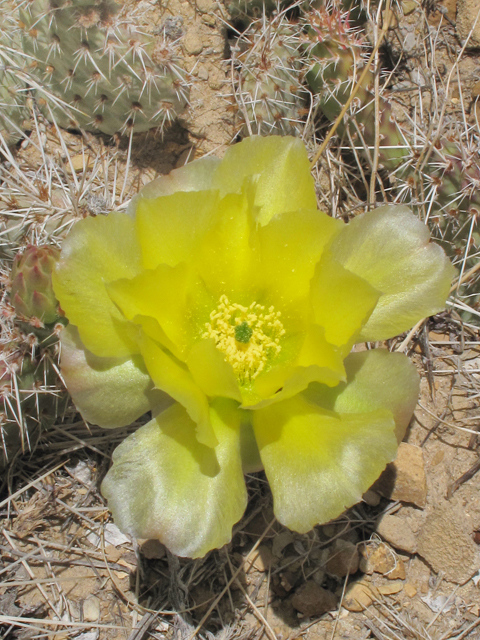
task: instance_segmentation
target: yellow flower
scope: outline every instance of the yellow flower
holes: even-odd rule
[[[335,517],[358,500],[394,456],[414,408],[418,393],[418,375],[407,357],[384,350],[350,353],[355,342],[389,339],[444,307],[453,271],[441,248],[430,243],[427,228],[404,207],[383,207],[355,218],[348,225],[317,210],[314,184],[304,146],[297,138],[250,138],[230,148],[222,161],[205,157],[146,186],[130,205],[129,211],[79,221],[67,237],[54,276],[54,290],[71,324],[62,337],[62,371],[75,403],[85,419],[105,427],[124,426],[151,410],[153,419],[118,446],[102,488],[119,528],[141,538],[158,538],[179,555],[197,557],[229,541],[233,524],[241,518],[247,502],[243,473],[264,469],[273,491],[275,515],[284,524],[301,532]]]

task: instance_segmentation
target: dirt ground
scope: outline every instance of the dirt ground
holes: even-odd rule
[[[479,451],[480,343],[477,325],[465,323],[451,310],[427,320],[413,332],[382,345],[410,354],[422,377],[421,396],[398,459],[358,504],[338,519],[303,536],[289,531],[274,521],[270,491],[263,473],[248,477],[249,507],[228,545],[200,560],[176,559],[157,541],[135,541],[122,534],[113,523],[99,489],[115,446],[138,425],[108,433],[82,422],[72,406],[52,430],[42,435],[33,454],[24,456],[6,474],[0,501],[0,638],[157,639],[192,640],[196,634],[204,639],[333,640],[480,640],[480,478]],[[168,18],[177,20],[184,64],[191,81],[190,107],[162,138],[151,132],[116,141],[88,133],[62,132],[40,120],[29,136],[6,160],[12,173],[24,176],[27,186],[15,193],[15,206],[28,212],[30,241],[54,240],[57,244],[79,217],[125,208],[131,196],[153,178],[204,154],[221,155],[237,138],[243,124],[233,100],[235,78],[229,58],[237,37],[224,4],[215,0],[143,2],[145,29],[154,33]],[[452,0],[426,6],[411,0],[396,5],[396,19],[387,34],[382,60],[402,60],[392,70],[388,86],[398,122],[409,124],[432,106],[428,76],[434,66],[453,78],[444,100],[447,116],[465,123],[472,141],[479,142],[480,49],[464,46],[480,4],[477,0]],[[348,171],[337,163],[339,155],[333,147],[321,158],[316,174],[320,207],[342,217],[354,201]],[[46,178],[45,152],[65,171],[50,171],[52,197],[41,201],[37,184]],[[312,155],[325,131],[304,137]],[[0,186],[0,210],[13,206],[11,197]],[[470,35],[473,43],[480,47],[480,19]],[[372,23],[365,28],[373,39]],[[435,40],[434,57],[428,45]]]

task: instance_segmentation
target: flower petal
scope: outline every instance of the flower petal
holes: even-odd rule
[[[229,193],[239,193],[247,176],[258,176],[254,205],[260,208],[255,219],[262,225],[267,224],[275,214],[302,209],[317,209],[314,181],[310,171],[310,165],[305,147],[301,140],[287,136],[272,136],[263,138],[259,136],[251,136],[240,143],[229,147],[222,161],[217,167],[212,180],[212,188],[218,188],[223,196]]]
[[[125,427],[151,409],[158,413],[172,403],[171,398],[162,392],[153,388],[153,383],[147,372],[142,357],[136,355],[130,358],[104,358],[96,356],[87,350],[81,341],[77,330],[72,324],[61,331],[61,372],[75,405],[85,420],[105,428]]]
[[[246,474],[258,472],[263,470],[263,466],[257,444],[251,420],[252,412],[247,410],[241,412],[244,416],[240,429],[240,441],[242,464],[243,472]]]
[[[223,354],[220,350],[216,348],[214,340],[210,339],[205,339],[197,342],[190,350],[187,356],[186,363],[191,374],[196,383],[205,394],[210,397],[223,397],[233,399],[241,402],[242,398],[236,376],[231,365],[227,363]]]
[[[275,216],[264,226],[258,229],[258,233],[261,255],[261,281],[269,296],[291,301],[308,296],[311,280],[315,271],[315,266],[323,253],[325,245],[345,226],[341,221],[333,219],[326,214],[315,209],[313,210],[297,210],[279,214]]]
[[[388,463],[395,457],[397,444],[394,432],[395,424],[391,413],[384,410],[363,414],[349,414],[339,415],[324,410],[300,396],[285,401],[254,412],[253,423],[260,454],[274,497],[274,511],[277,518],[284,525],[303,534],[317,524],[329,521],[337,517],[347,508],[359,501],[362,495],[378,477]]]
[[[344,362],[348,380],[333,388],[313,383],[303,395],[321,407],[341,414],[350,413],[365,413],[381,409],[388,409],[393,415],[395,420],[397,441],[401,442],[412,416],[418,399],[420,379],[415,366],[405,354],[391,353],[385,348],[351,353]]]
[[[258,376],[253,385],[253,396],[250,408],[255,409],[265,407],[275,402],[289,398],[304,390],[312,381],[317,381],[333,387],[346,378],[342,355],[338,349],[330,344],[325,339],[325,333],[322,327],[312,324],[306,332],[301,349],[294,362],[277,365],[265,373]],[[245,401],[243,406],[248,406]],[[263,398],[260,402],[258,397]]]
[[[164,346],[170,348],[173,343],[175,355],[179,354],[182,359],[186,349],[198,335],[198,324],[203,325],[207,321],[214,302],[206,292],[202,284],[184,262],[173,267],[163,264],[159,265],[155,270],[146,270],[131,279],[118,280],[107,285],[108,293],[127,319],[134,322],[140,317],[149,316],[155,319],[167,338]]]
[[[124,357],[138,352],[136,340],[137,330],[132,324],[126,321],[111,299],[106,290],[104,283],[121,278],[130,278],[137,274],[141,268],[140,250],[135,238],[134,221],[124,213],[112,213],[107,216],[99,216],[79,221],[72,229],[63,243],[61,255],[53,274],[53,283],[55,294],[60,301],[63,310],[71,323],[78,327],[82,341],[91,352],[101,357]]]
[[[208,401],[202,390],[198,387],[189,371],[147,336],[143,334],[140,340],[140,347],[147,369],[157,388],[162,390],[183,405],[196,426],[196,431],[198,442],[213,448],[217,443],[210,421]]]
[[[118,527],[123,531],[137,537],[158,539],[168,547],[172,553],[182,556],[201,557],[212,549],[221,547],[232,539],[232,527],[242,516],[248,500],[241,465],[239,433],[241,416],[233,401],[216,402],[211,410],[211,423],[219,443],[214,450],[201,444],[195,439],[195,425],[182,407],[176,404],[130,436],[113,453],[113,464],[102,484],[102,490]]]
[[[332,254],[345,268],[363,278],[383,294],[361,333],[361,339],[371,341],[388,339],[412,327],[418,321],[443,309],[455,271],[439,245],[429,243],[430,235],[427,227],[404,206],[384,206],[354,218],[334,240],[331,247]]]
[[[188,261],[208,230],[212,222],[212,218],[217,210],[219,199],[218,191],[202,191],[200,192],[180,192],[154,199],[141,198],[136,201],[135,219],[138,237],[142,253],[143,265],[145,269],[154,269],[162,263],[172,267],[181,262]]]
[[[213,216],[210,228],[203,238],[197,252],[190,258],[209,291],[218,301],[222,295],[226,295],[233,302],[242,303],[247,299],[250,303],[254,294],[259,271],[259,255],[254,244],[255,235],[250,232],[255,228],[252,216],[252,185],[245,184],[240,194],[229,194],[222,198]]]
[[[315,322],[325,328],[325,337],[328,342],[339,347],[345,346],[344,353],[348,353],[353,345],[363,326],[370,316],[376,305],[381,294],[364,279],[350,272],[333,259],[328,249],[317,267],[311,286],[311,299]]]

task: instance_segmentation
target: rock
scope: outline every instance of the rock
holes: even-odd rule
[[[201,37],[197,31],[197,30],[193,28],[189,28],[183,39],[183,45],[185,52],[189,55],[197,55],[201,53],[204,47],[204,44]]]
[[[309,617],[318,616],[330,611],[335,610],[337,605],[337,596],[331,592],[321,587],[310,579],[297,589],[291,600],[293,607],[305,616]]]
[[[280,574],[280,586],[284,589],[285,593],[290,592],[294,587],[297,582],[299,577],[297,573],[291,571],[287,571]]]
[[[208,26],[212,27],[215,26],[216,22],[214,15],[208,14],[204,14],[202,17],[202,22]]]
[[[358,571],[359,563],[359,554],[357,548],[357,546],[345,540],[337,539],[330,548],[329,553],[329,558],[326,564],[326,572],[337,577],[345,577],[347,574],[352,575]]]
[[[404,562],[399,558],[397,558],[395,566],[384,576],[390,580],[398,580],[396,579],[404,580],[406,576],[405,567]]]
[[[160,559],[165,556],[166,552],[164,545],[158,540],[152,539],[147,540],[141,545],[140,550],[143,555],[146,559]]]
[[[371,590],[366,585],[361,582],[357,582],[350,585],[347,589],[342,603],[344,608],[352,612],[358,612],[362,611],[372,604],[374,600],[374,596]]]
[[[379,573],[392,580],[397,579],[405,579],[405,569],[403,561],[397,557],[394,551],[386,544],[381,544],[377,546],[372,544],[366,544],[359,547],[360,556],[359,569],[364,573],[368,574]]]
[[[322,585],[325,579],[325,572],[320,569],[319,569],[315,571],[311,577],[320,587]]]
[[[390,463],[372,488],[383,496],[395,500],[412,503],[423,508],[426,503],[427,489],[424,465],[423,454],[422,450],[418,447],[405,443],[401,443],[398,449],[397,456],[394,462]]]
[[[472,29],[474,23],[480,11],[480,4],[479,0],[458,0],[457,4],[456,27],[457,33],[464,42],[467,39]],[[467,45],[468,49],[476,48],[480,47],[480,17],[476,23]]]
[[[402,517],[387,514],[380,519],[377,525],[377,532],[384,540],[392,545],[396,549],[413,554],[416,550],[417,543],[413,532],[407,522]]]
[[[402,5],[403,14],[405,15],[409,15],[409,14],[414,12],[417,7],[417,3],[413,0],[403,0]]]
[[[97,597],[92,595],[85,600],[83,604],[83,617],[84,621],[89,622],[95,622],[99,620],[100,616],[100,602]]]
[[[442,572],[444,579],[461,585],[468,581],[477,571],[480,567],[480,555],[471,535],[471,530],[467,530],[465,519],[461,512],[457,512],[447,501],[437,505],[433,511],[427,515],[425,522],[417,537],[417,552],[430,566],[437,573]]]
[[[213,0],[197,0],[196,2],[196,6],[197,10],[201,13],[212,13],[215,3]]]
[[[406,597],[413,598],[417,593],[417,589],[412,584],[407,582],[404,586],[404,593],[408,596]]]
[[[397,580],[389,584],[378,586],[377,588],[380,594],[385,595],[393,595],[400,592],[404,587],[403,581]]]

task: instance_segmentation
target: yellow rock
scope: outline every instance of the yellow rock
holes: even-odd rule
[[[413,0],[405,0],[402,3],[403,14],[405,15],[409,15],[411,13],[419,6],[418,3]]]
[[[362,611],[372,604],[374,597],[372,592],[365,584],[358,582],[351,585],[347,590],[342,604],[345,609],[352,612],[358,612]]]
[[[389,584],[383,585],[378,587],[378,591],[383,595],[392,595],[400,592],[405,587],[402,581],[398,580]]]

